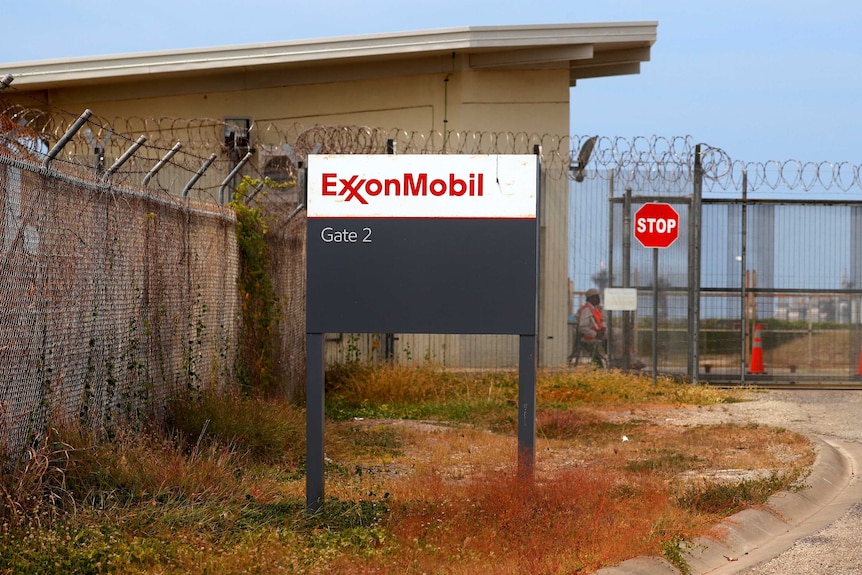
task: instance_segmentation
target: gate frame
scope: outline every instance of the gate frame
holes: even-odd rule
[[[688,284],[685,288],[688,299],[687,325],[688,331],[685,377],[692,383],[700,382],[729,384],[797,382],[830,380],[857,384],[862,377],[862,350],[859,359],[859,372],[854,375],[854,349],[862,349],[862,323],[853,321],[852,313],[848,324],[850,339],[848,352],[849,372],[838,374],[821,373],[784,375],[780,373],[752,374],[746,370],[754,318],[750,317],[749,300],[756,297],[797,292],[842,295],[850,297],[862,310],[862,286],[837,289],[780,289],[773,287],[760,288],[755,285],[749,285],[750,277],[747,269],[748,207],[752,205],[839,205],[862,210],[862,201],[822,199],[803,200],[770,198],[752,199],[748,197],[748,170],[742,170],[741,198],[703,198],[703,172],[701,146],[695,147],[691,185],[692,195],[633,195],[631,187],[627,187],[623,196],[615,197],[613,169],[608,172],[608,272],[608,287],[640,288],[631,284],[632,213],[641,204],[655,201],[688,206]],[[741,205],[739,236],[741,254],[737,257],[741,263],[738,288],[705,288],[701,285],[702,267],[702,221],[704,204]],[[729,372],[706,374],[700,372],[701,297],[708,292],[738,293],[740,302],[739,369],[735,375]],[[621,340],[623,347],[619,356],[625,366],[631,366],[632,335],[635,331],[631,312],[623,311]],[[856,224],[850,223],[850,250],[862,251],[862,221]],[[622,278],[615,282],[615,240],[621,240],[623,252],[621,256]],[[618,222],[614,209],[615,204],[622,204],[622,237],[616,235],[615,226]],[[850,269],[851,278],[856,278],[862,273],[860,269]],[[609,357],[614,357],[612,346],[613,338],[609,338]],[[613,330],[614,321],[609,321],[609,329]]]

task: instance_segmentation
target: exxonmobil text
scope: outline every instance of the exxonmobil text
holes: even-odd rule
[[[345,202],[355,199],[362,204],[368,204],[368,198],[380,196],[451,196],[455,197],[468,196],[483,196],[484,188],[483,173],[469,173],[464,179],[451,172],[447,178],[432,178],[426,173],[405,173],[399,178],[361,178],[357,175],[342,177],[336,173],[322,173],[322,196],[346,196]]]

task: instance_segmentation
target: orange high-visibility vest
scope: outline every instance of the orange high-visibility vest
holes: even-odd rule
[[[595,324],[595,330],[598,331],[604,328],[602,313],[600,309],[588,302],[583,304],[579,310],[578,319],[580,319],[580,311],[587,307],[590,310]],[[590,340],[594,339],[594,336],[589,334],[582,334],[582,337],[586,340]]]

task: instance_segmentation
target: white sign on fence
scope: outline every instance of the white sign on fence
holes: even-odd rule
[[[604,309],[610,311],[635,311],[637,308],[637,289],[633,288],[606,288],[604,291]]]

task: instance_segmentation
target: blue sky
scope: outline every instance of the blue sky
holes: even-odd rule
[[[0,0],[4,24],[0,63],[350,35],[467,26],[584,22],[659,21],[658,36],[651,61],[642,65],[640,76],[583,80],[572,91],[572,134],[613,136],[684,136],[723,149],[736,161],[796,160],[862,163],[862,3],[857,0],[783,1],[763,0],[615,0],[526,2],[522,0],[432,0],[395,2],[378,0],[248,0],[241,2],[218,0],[123,2],[100,0]]]

